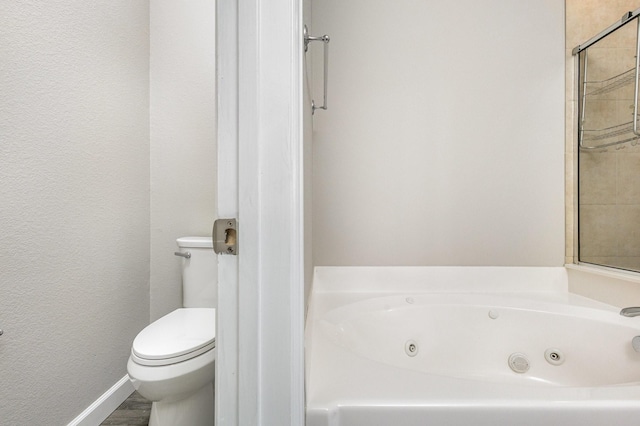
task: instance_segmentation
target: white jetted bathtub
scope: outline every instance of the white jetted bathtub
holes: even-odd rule
[[[568,293],[565,268],[447,268],[317,268],[307,322],[306,343],[307,426],[338,426],[507,425],[587,425],[640,424],[640,354],[633,349],[632,339],[640,334],[640,318],[620,317],[619,309]]]

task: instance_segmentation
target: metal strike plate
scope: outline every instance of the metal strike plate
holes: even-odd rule
[[[214,222],[213,231],[213,248],[216,254],[237,255],[238,251],[237,237],[237,220],[232,218],[233,219],[218,219]]]

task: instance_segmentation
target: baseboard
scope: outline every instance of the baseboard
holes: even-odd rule
[[[129,379],[128,375],[126,375],[121,379],[95,401],[78,416],[66,426],[95,426],[101,423],[135,390]]]

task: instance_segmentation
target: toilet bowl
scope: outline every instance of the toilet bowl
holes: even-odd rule
[[[135,389],[144,397],[152,402],[149,426],[184,425],[195,426],[214,425],[214,371],[216,355],[215,340],[215,307],[215,298],[211,288],[215,289],[215,256],[211,248],[211,238],[190,237],[177,240],[182,254],[190,253],[183,260],[183,292],[190,292],[190,304],[203,306],[180,308],[155,321],[140,332],[134,340],[127,366],[129,377]]]

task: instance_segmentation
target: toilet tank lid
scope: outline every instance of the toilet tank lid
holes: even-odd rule
[[[181,248],[212,248],[213,246],[211,237],[191,236],[181,237],[177,239],[177,245]]]

